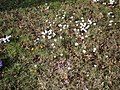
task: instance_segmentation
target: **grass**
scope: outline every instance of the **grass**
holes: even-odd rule
[[[57,1],[53,0],[48,2],[47,4],[43,2],[37,3],[32,0],[29,1],[25,0],[25,3],[21,2],[19,5],[12,0],[8,2],[4,1],[5,6],[0,6],[1,10],[0,15],[0,38],[2,38],[6,35],[11,35],[10,42],[4,43],[0,43],[0,58],[4,63],[4,67],[0,67],[0,90],[7,90],[5,89],[12,90],[120,90],[119,72],[120,73],[120,31],[120,10],[118,4],[113,7],[99,3],[95,3],[89,0],[75,0]],[[82,21],[88,25],[89,25],[88,20],[89,18],[93,22],[88,29],[87,32],[81,30],[79,21]],[[46,29],[48,33],[46,35],[42,34]],[[108,15],[109,12],[113,12],[115,15]],[[113,20],[112,25],[110,24],[110,20]],[[12,3],[16,3],[12,6],[11,5]],[[29,3],[32,6],[28,7]],[[84,20],[82,18],[83,16]],[[75,22],[78,21],[78,23]]]

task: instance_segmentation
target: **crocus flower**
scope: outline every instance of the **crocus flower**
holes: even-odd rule
[[[0,60],[0,68],[3,67],[3,62],[4,61]]]
[[[109,0],[109,4],[113,5],[115,2],[115,0]]]
[[[5,42],[10,42],[10,40],[9,40],[11,37],[11,35],[7,36],[5,38],[1,38],[0,40],[0,44],[2,42],[7,43]]]

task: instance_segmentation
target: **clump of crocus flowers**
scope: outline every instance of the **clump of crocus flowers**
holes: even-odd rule
[[[10,42],[11,35],[8,35],[10,36],[6,36],[5,38],[0,38],[0,45],[2,42],[5,43]]]

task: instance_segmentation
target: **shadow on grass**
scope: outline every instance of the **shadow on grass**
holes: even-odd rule
[[[65,1],[63,0],[0,0],[0,11],[10,10],[13,9],[20,8],[24,8],[38,5],[42,4],[46,2],[50,2],[61,1]]]

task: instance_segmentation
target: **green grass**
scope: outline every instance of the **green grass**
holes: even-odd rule
[[[119,84],[120,84],[119,78],[120,68],[119,62],[120,58],[120,48],[119,50],[120,44],[120,11],[119,6],[113,7],[112,8],[107,5],[103,5],[99,3],[92,3],[88,0],[67,0],[63,1],[53,0],[49,1],[47,4],[43,1],[38,4],[39,0],[26,0],[20,2],[19,5],[13,0],[7,2],[5,1],[1,7],[0,5],[1,10],[0,15],[0,39],[6,35],[11,35],[10,42],[6,43],[0,43],[0,58],[5,64],[3,68],[0,68],[0,90],[88,90],[119,90],[120,88]],[[87,32],[82,35],[81,30],[78,35],[74,33],[74,28],[79,28],[79,26],[76,26],[75,23],[76,20],[81,20],[81,16],[85,18],[85,22],[92,16],[93,21],[97,23],[95,26],[91,25]],[[46,38],[42,38],[41,32],[43,32],[47,28],[51,28],[56,35],[50,39]],[[65,24],[69,25],[69,28],[65,28],[64,30],[60,31],[59,24],[65,25]],[[115,17],[108,17],[108,12],[113,12]],[[112,26],[108,26],[110,20],[114,20]],[[80,45],[75,46],[76,41]],[[97,48],[95,52],[93,52],[93,48]],[[81,36],[85,37],[82,41]],[[37,38],[40,38],[36,44]],[[69,18],[73,15],[73,19]],[[86,53],[83,52],[85,49]],[[63,19],[60,17],[64,17]]]

